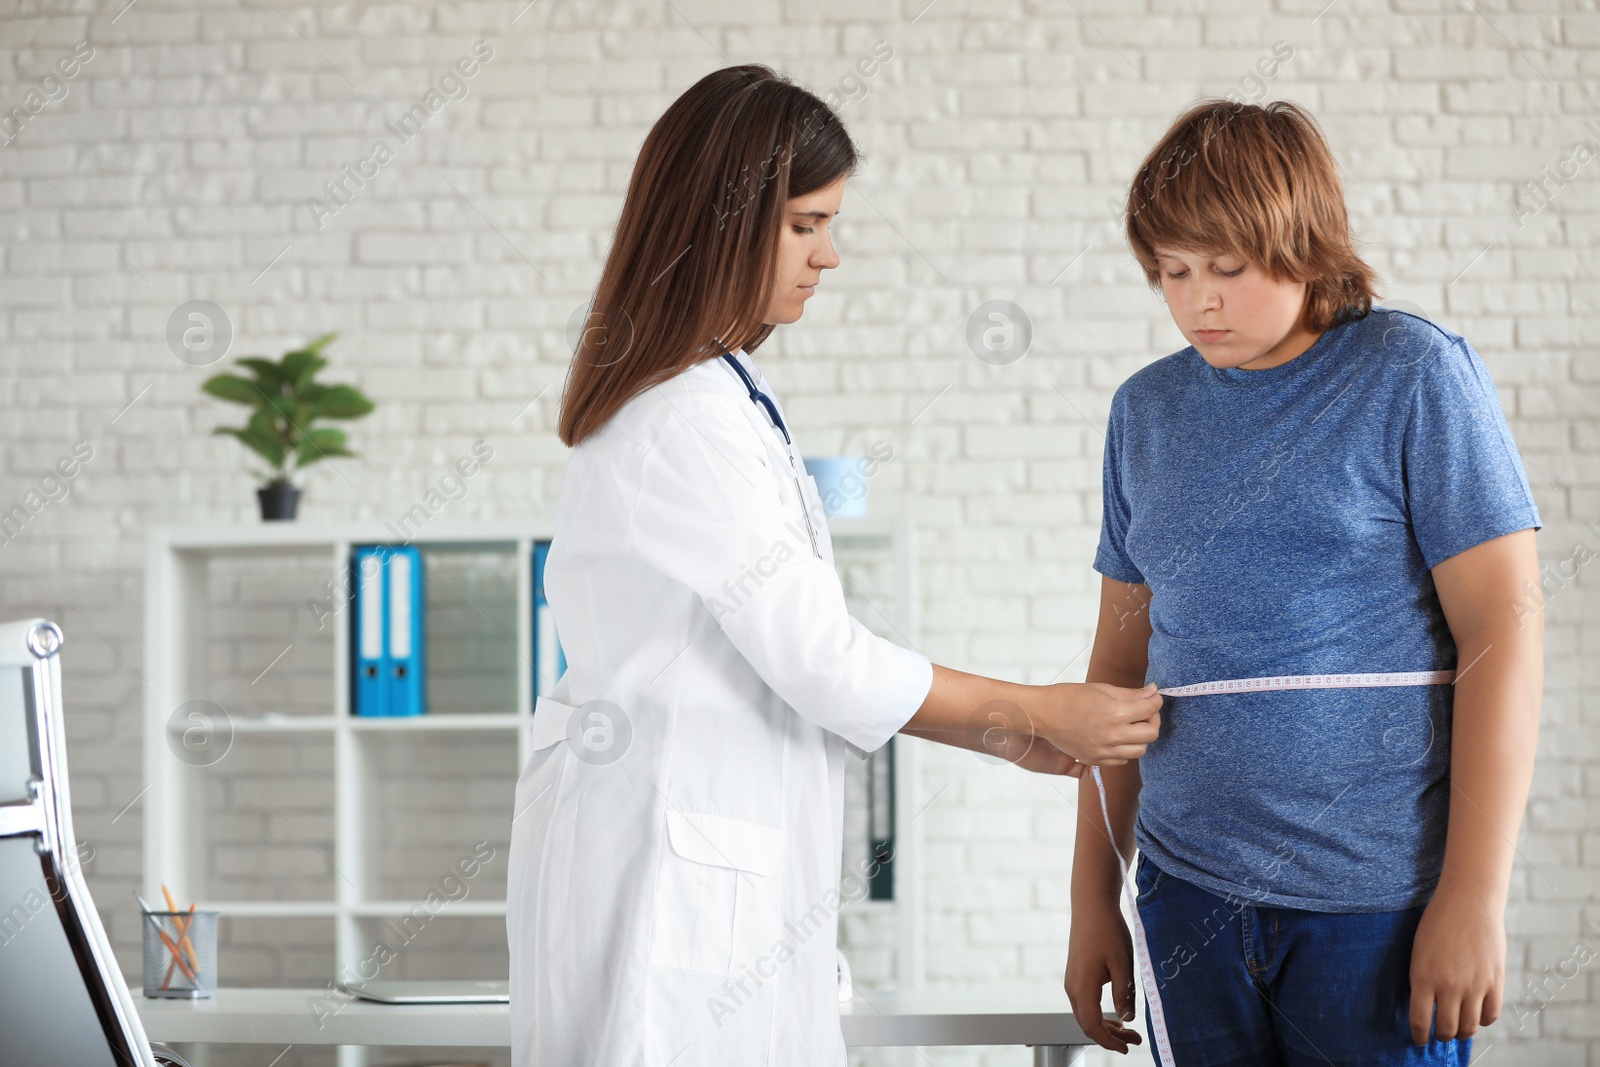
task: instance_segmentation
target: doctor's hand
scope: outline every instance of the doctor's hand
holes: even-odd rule
[[[934,664],[931,687],[922,705],[900,732],[979,752],[1035,771],[1079,777],[1087,764],[1115,765],[1138,759],[1159,731],[1162,699],[1152,685],[1138,691],[1101,683],[1063,683],[1039,686],[1000,681]]]
[[[1008,761],[1020,768],[1038,773],[1068,776],[1078,779],[1089,766],[1057,748],[1046,739],[1036,735],[1018,734],[1008,735],[1001,750],[995,751],[994,733],[991,732],[989,740],[984,747],[985,751]]]
[[[1162,701],[1154,683],[1136,691],[1103,683],[1061,683],[1037,688],[1038,696],[1026,706],[1033,732],[1085,764],[1115,766],[1139,759],[1159,734]]]

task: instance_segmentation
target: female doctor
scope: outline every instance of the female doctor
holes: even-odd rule
[[[749,355],[778,324],[798,321],[824,270],[838,264],[828,231],[858,157],[851,139],[826,104],[762,66],[736,66],[705,76],[666,110],[642,145],[585,332],[569,369],[558,429],[572,451],[559,495],[544,584],[569,667],[533,716],[533,753],[517,781],[508,888],[512,1043],[521,1067],[645,1067],[784,1064],[843,1067],[835,952],[842,841],[842,761],[847,749],[863,757],[900,731],[1000,754],[1034,771],[1063,774],[1137,758],[1158,733],[1159,695],[1099,685],[1023,686],[957,672],[872,634],[847,613],[822,507],[777,399]]]

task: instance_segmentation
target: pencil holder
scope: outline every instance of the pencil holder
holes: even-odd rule
[[[217,971],[216,960],[218,911],[196,910],[192,912],[142,912],[143,940],[143,994],[148,997],[183,998],[204,998],[213,996],[217,988]]]

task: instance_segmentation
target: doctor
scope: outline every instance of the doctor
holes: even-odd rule
[[[823,271],[838,264],[828,231],[858,157],[850,137],[822,101],[761,66],[738,66],[708,74],[668,108],[644,141],[563,399],[559,427],[570,452],[544,582],[569,667],[535,712],[533,753],[517,781],[508,888],[512,1042],[519,1067],[679,1067],[776,1064],[839,1067],[845,1063],[835,992],[835,950],[842,844],[842,763],[847,749],[862,757],[902,732],[999,753],[1032,770],[1062,775],[1138,757],[1157,735],[1159,696],[1100,685],[1025,686],[960,673],[872,634],[847,613],[821,504],[777,399],[749,355],[779,324],[798,320]]]

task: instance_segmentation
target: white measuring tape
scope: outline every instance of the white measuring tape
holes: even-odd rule
[[[1158,689],[1163,696],[1192,696],[1247,692],[1259,692],[1313,689],[1432,685],[1452,682],[1455,671],[1404,672],[1303,675],[1253,678],[1216,681]]]
[[[1315,689],[1434,685],[1454,682],[1455,671],[1437,671],[1301,675],[1224,680],[1157,689],[1164,696],[1191,696]],[[1150,1027],[1164,1067],[1175,1067],[1160,994],[1157,985],[1144,927],[1139,915],[1134,872],[1117,845],[1109,814],[1106,792],[1100,766],[1091,766],[1091,772],[1098,792],[1105,828],[1122,872],[1122,886],[1131,917],[1136,963],[1145,992]]]

